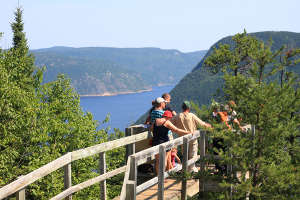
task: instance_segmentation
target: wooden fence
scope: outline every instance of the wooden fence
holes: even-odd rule
[[[100,183],[100,191],[99,198],[105,200],[106,198],[106,179],[110,178],[121,173],[125,172],[124,180],[120,198],[122,199],[135,199],[137,194],[158,183],[158,199],[164,199],[164,179],[168,177],[170,172],[176,172],[180,170],[187,171],[189,165],[193,164],[200,159],[200,170],[204,170],[205,164],[205,160],[209,155],[205,155],[206,149],[206,131],[197,131],[193,134],[186,135],[165,143],[149,148],[147,139],[151,138],[150,132],[141,125],[129,127],[125,131],[126,137],[112,141],[103,143],[93,146],[68,153],[57,159],[26,175],[18,178],[17,180],[1,188],[0,189],[0,199],[3,199],[11,195],[15,194],[18,200],[25,200],[25,190],[27,186],[36,181],[60,168],[64,168],[64,182],[65,190],[50,199],[53,200],[65,199],[70,200],[72,199],[72,194],[90,186],[95,184]],[[99,155],[99,169],[100,175],[79,184],[72,186],[71,173],[71,165],[72,161],[82,159],[97,154]],[[159,175],[144,183],[137,185],[137,166],[154,159],[155,154],[159,154]],[[108,172],[106,172],[105,152],[122,146],[126,146],[126,153],[127,165]],[[165,161],[166,150],[170,149],[179,145],[183,145],[183,156],[182,165],[179,165],[167,172],[165,172]],[[188,161],[188,150],[189,142],[195,139],[199,140],[200,155]],[[182,200],[187,198],[186,192],[187,186],[186,180],[183,180],[182,185]],[[204,193],[205,189],[204,180],[201,180],[199,184],[199,191]],[[143,142],[143,144],[139,146],[144,146],[144,151],[140,147],[136,149],[136,144]]]
[[[133,126],[125,129],[126,137],[112,141],[103,143],[83,149],[67,153],[59,158],[24,176],[19,177],[18,179],[11,183],[0,188],[0,199],[6,198],[15,193],[17,200],[25,200],[25,190],[27,186],[31,184],[45,176],[61,168],[65,169],[64,170],[64,182],[65,190],[51,199],[52,200],[56,200],[63,199],[72,200],[72,194],[97,183],[100,183],[100,199],[106,199],[106,179],[110,178],[126,171],[126,166],[123,166],[117,169],[107,172],[106,171],[105,152],[119,147],[126,146],[126,158],[131,154],[135,153],[135,143],[145,140],[150,137],[149,131],[141,126]],[[99,154],[99,171],[101,175],[76,185],[72,186],[71,175],[71,163],[76,160],[81,159],[98,154]]]
[[[193,134],[190,134],[162,144],[149,148],[129,156],[126,169],[120,200],[135,200],[137,194],[145,190],[158,183],[158,199],[164,199],[164,179],[168,177],[170,172],[176,172],[180,170],[187,171],[189,165],[194,164],[199,158],[201,163],[200,170],[204,170],[205,165],[206,139],[206,131],[197,131]],[[137,185],[137,166],[147,162],[148,160],[153,158],[156,154],[159,154],[159,169],[158,176],[144,183]],[[172,169],[165,173],[165,161],[166,150],[170,149],[179,145],[183,145],[183,157],[182,164]],[[188,160],[188,147],[190,141],[199,138],[201,143],[199,143],[201,154],[195,158]],[[187,183],[185,179],[182,182],[181,199],[187,199]],[[205,191],[204,184],[199,183],[199,191]]]
[[[148,140],[151,136],[150,132],[141,125],[129,127],[125,131],[126,137],[112,141],[103,143],[93,146],[68,153],[55,160],[24,176],[22,176],[13,182],[0,188],[0,200],[15,194],[17,200],[25,200],[25,188],[29,185],[60,168],[64,168],[64,182],[65,190],[54,197],[51,200],[65,199],[72,200],[72,194],[90,186],[95,184],[100,183],[100,190],[99,199],[106,200],[106,179],[110,178],[121,173],[125,172],[123,184],[120,199],[123,200],[136,200],[136,195],[158,183],[158,199],[164,199],[164,179],[168,177],[170,172],[176,172],[180,170],[186,172],[189,166],[200,160],[200,170],[204,172],[206,159],[214,156],[210,155],[206,155],[207,138],[206,131],[199,131],[150,148],[148,148]],[[72,186],[71,173],[71,162],[88,157],[99,154],[99,171],[100,175],[79,184]],[[159,169],[158,176],[151,179],[137,186],[137,166],[154,159],[155,154],[159,154]],[[127,165],[108,172],[106,172],[105,152],[122,146],[126,146],[126,153]],[[165,162],[166,150],[170,149],[179,145],[183,145],[183,154],[182,165],[179,165],[167,172],[165,170]],[[188,150],[189,142],[195,139],[199,140],[200,155],[195,158],[188,160]],[[181,200],[187,199],[187,184],[186,180],[182,180]],[[204,180],[199,180],[199,192],[203,194],[206,190]],[[136,150],[136,144],[143,142],[144,150],[140,149]],[[228,173],[231,174],[232,166],[227,166]],[[255,133],[255,128],[251,127],[253,136]]]

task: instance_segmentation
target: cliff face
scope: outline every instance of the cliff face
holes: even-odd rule
[[[187,73],[189,72],[204,55],[207,51],[200,51],[188,53],[183,53],[176,50],[164,50],[156,48],[131,48],[127,49],[115,48],[103,48],[99,47],[87,48],[54,47],[47,49],[41,49],[32,51],[36,58],[36,63],[39,67],[45,65],[47,69],[43,81],[48,82],[54,80],[56,76],[60,73],[66,74],[71,80],[73,87],[82,95],[99,95],[123,93],[144,90],[149,90],[153,86],[175,84]]]

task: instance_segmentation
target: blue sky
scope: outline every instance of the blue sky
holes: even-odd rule
[[[44,48],[55,46],[85,47],[90,46],[113,47],[157,47],[165,49],[177,49],[184,52],[207,49],[217,41],[223,37],[247,30],[247,32],[270,31],[285,31],[300,32],[300,0],[184,0],[68,0],[19,0],[24,12],[25,31],[31,49]],[[11,46],[11,31],[10,24],[14,17],[13,13],[18,4],[18,0],[0,0],[0,32],[4,32],[4,36],[0,42],[1,48],[7,48]]]

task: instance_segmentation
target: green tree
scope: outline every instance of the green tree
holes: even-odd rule
[[[227,148],[226,152],[220,151],[220,155],[225,163],[234,165],[234,173],[226,176],[221,185],[228,188],[233,187],[233,199],[245,198],[247,194],[252,199],[296,199],[300,197],[300,157],[299,140],[296,140],[296,136],[299,135],[299,118],[298,114],[300,107],[299,78],[289,70],[299,62],[300,49],[289,49],[283,47],[274,52],[271,49],[272,45],[271,41],[267,44],[248,35],[245,31],[243,34],[238,34],[233,37],[234,44],[232,46],[226,45],[221,45],[206,59],[205,63],[207,68],[211,68],[213,72],[223,71],[225,84],[223,88],[224,96],[224,100],[234,100],[237,105],[236,110],[241,116],[244,124],[250,124],[255,126],[255,130],[246,132],[236,131],[230,131],[226,129],[215,134],[215,136],[222,137]],[[219,198],[230,199],[230,193],[221,194]],[[241,66],[248,66],[247,73],[240,73]],[[239,175],[235,176],[236,171]]]
[[[1,73],[0,88],[0,138],[1,136],[0,143],[1,159],[0,171],[1,177],[0,182],[1,185],[5,184],[19,176],[26,171],[26,166],[30,163],[27,159],[35,145],[37,145],[36,140],[38,136],[37,123],[37,112],[39,108],[39,103],[34,91],[34,87],[27,83],[34,83],[30,77],[19,76],[19,67],[24,64],[24,59],[17,56],[13,53],[13,50],[8,50],[6,51],[0,50],[0,69]]]
[[[13,48],[20,50],[24,50],[23,51],[24,54],[28,53],[28,49],[27,40],[25,36],[24,29],[24,25],[22,17],[23,11],[21,7],[18,7],[15,12],[15,23],[14,21],[11,25],[13,33]]]
[[[16,180],[19,176],[24,175],[61,156],[68,152],[101,143],[108,140],[107,130],[97,130],[98,122],[94,120],[92,114],[83,112],[80,106],[80,100],[79,96],[70,85],[70,80],[61,75],[54,81],[45,84],[41,84],[43,75],[43,71],[38,69],[34,64],[34,57],[28,53],[28,46],[23,31],[22,12],[20,8],[17,8],[15,21],[12,25],[14,33],[14,45],[11,49],[5,50],[0,50],[0,178],[0,187]],[[26,198],[31,199],[48,199],[63,190],[63,170],[58,170],[29,186],[26,190]],[[85,159],[76,161],[72,165],[72,183],[77,184],[98,175],[97,171],[98,167],[98,160],[94,157],[90,157]],[[94,186],[86,189],[75,194],[73,198],[84,199],[96,199],[99,195],[99,187]],[[115,156],[110,168],[119,165],[123,158],[124,150],[117,152],[112,152],[112,156]],[[122,134],[119,133],[115,136],[117,137]]]
[[[10,70],[15,71],[11,73],[15,75],[15,80],[23,81],[19,84],[24,87],[30,87],[31,85],[35,87],[38,87],[42,80],[42,71],[44,70],[37,68],[34,64],[34,58],[33,54],[29,54],[29,48],[27,44],[27,41],[24,30],[24,24],[22,18],[23,11],[21,7],[18,7],[15,12],[15,20],[12,24],[11,22],[11,26],[13,33],[13,48],[11,49],[11,53],[13,53],[18,59],[22,60],[18,65],[14,65],[10,66]]]
[[[259,48],[259,43],[257,39],[253,37],[245,37],[247,34],[245,30],[242,34],[236,34],[232,39],[233,45],[227,44],[221,44],[217,47],[213,47],[213,53],[205,59],[205,66],[208,70],[214,74],[221,72],[231,71],[235,77],[239,73],[246,73],[253,61],[252,59],[254,51]]]

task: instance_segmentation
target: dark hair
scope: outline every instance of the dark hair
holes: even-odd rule
[[[184,102],[182,105],[182,110],[185,111],[189,109],[190,109]]]
[[[163,95],[162,93],[162,98],[164,98],[164,100],[167,96],[171,96],[170,95],[169,93],[164,93]]]
[[[152,102],[152,106],[155,106],[156,102],[154,99]]]
[[[151,114],[151,113],[155,108],[156,106],[157,108],[157,104],[156,100],[153,100],[152,102],[152,106],[150,110],[149,109],[149,114]]]
[[[185,111],[191,108],[191,103],[188,101],[184,101],[182,105],[182,110]]]

